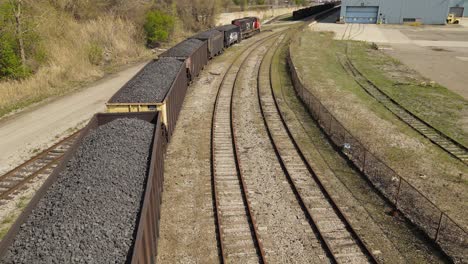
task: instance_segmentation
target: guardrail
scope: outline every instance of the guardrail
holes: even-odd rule
[[[468,256],[468,233],[427,197],[366,148],[358,139],[351,134],[304,84],[291,58],[291,51],[288,50],[287,62],[289,67],[294,88],[297,94],[311,115],[331,141],[367,178],[373,185],[380,192],[407,218],[417,226],[447,254],[455,262],[463,262],[463,258]]]

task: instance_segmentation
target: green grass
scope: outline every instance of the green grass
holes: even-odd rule
[[[445,152],[400,120],[356,83],[353,77],[344,70],[340,62],[343,58],[346,42],[333,39],[333,32],[323,32],[305,31],[294,38],[291,44],[291,54],[302,80],[310,91],[322,102],[353,136],[357,138],[375,155],[432,200],[437,201],[437,205],[456,219],[465,227],[466,223],[465,206],[460,202],[466,199],[468,194],[467,189],[468,184],[467,177],[468,167]],[[363,52],[369,52],[369,45],[361,43],[351,43],[353,50],[353,58],[360,55],[353,49],[358,48]],[[380,66],[376,70],[385,71]],[[460,179],[460,172],[465,176]],[[390,62],[395,61],[387,57]]]
[[[0,241],[7,234],[10,228],[14,223],[23,210],[28,204],[31,198],[32,197],[22,196],[16,204],[15,209],[15,210],[4,218],[0,223]]]
[[[468,145],[468,135],[467,131],[463,129],[463,117],[468,114],[468,101],[459,95],[438,84],[433,87],[430,85],[422,86],[423,82],[429,83],[430,81],[426,79],[413,70],[409,69],[403,64],[387,55],[382,52],[372,49],[371,45],[363,42],[350,42],[350,58],[358,69],[370,80],[374,83],[389,96],[414,114],[449,136],[453,138],[466,146]]]
[[[368,184],[367,181],[348,165],[346,160],[340,156],[326,138],[310,116],[297,96],[292,85],[286,63],[287,48],[282,46],[273,59],[273,88],[279,104],[281,111],[287,122],[291,127],[298,143],[306,156],[315,163],[314,169],[319,174],[331,170],[338,181],[342,183],[352,194],[357,201],[361,201],[361,205],[368,213],[376,224],[391,234],[387,238],[392,241],[402,256],[410,263],[415,263],[440,262],[438,252],[427,246],[424,241],[415,236],[410,227],[405,222],[395,221],[394,218],[386,213],[389,209],[388,204],[377,195]],[[386,258],[391,259],[391,251],[384,251]],[[340,191],[333,189],[329,190],[333,192]],[[294,124],[300,124],[300,126],[294,126]]]
[[[292,45],[293,49],[293,57],[296,64],[302,66],[300,72],[302,72],[304,80],[309,86],[320,91],[319,93],[313,92],[322,100],[321,93],[324,97],[323,100],[328,100],[336,104],[341,101],[345,104],[355,104],[355,102],[348,100],[344,97],[348,92],[357,97],[357,101],[370,111],[374,113],[380,118],[384,120],[390,120],[394,118],[393,114],[379,103],[371,98],[355,81],[343,68],[337,56],[344,56],[345,42],[341,41],[333,40],[333,33],[329,32],[309,32],[298,39],[294,40]],[[406,159],[414,154],[411,149],[400,149],[387,148],[381,149],[382,155],[387,157],[396,162]],[[368,129],[368,124],[354,118],[350,117],[339,121],[343,122],[347,129],[354,133],[353,131],[360,131]],[[418,133],[400,123],[398,129],[415,137]]]

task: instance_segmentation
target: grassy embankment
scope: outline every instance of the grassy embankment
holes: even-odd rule
[[[66,13],[60,12],[53,8],[46,10],[47,14],[38,25],[37,30],[43,41],[42,45],[47,53],[47,61],[38,70],[35,74],[23,80],[8,80],[0,82],[0,117],[14,110],[22,108],[50,97],[62,95],[75,89],[86,83],[100,78],[107,72],[113,71],[119,66],[150,58],[151,52],[144,47],[144,40],[136,26],[128,21],[112,16],[103,16],[97,19],[83,22],[79,22]]]
[[[80,13],[80,16],[86,14],[90,16],[78,17],[70,11],[53,5],[47,2],[28,2],[27,9],[28,23],[34,24],[31,28],[37,38],[33,49],[37,54],[40,49],[41,60],[31,56],[27,58],[28,65],[32,65],[34,69],[32,75],[22,79],[6,78],[0,78],[0,118],[14,111],[45,100],[66,94],[101,78],[107,73],[114,72],[126,65],[151,59],[155,55],[145,46],[146,42],[143,26],[147,11],[151,9],[148,4],[136,4],[127,11],[118,13],[102,10],[95,6],[96,10]],[[191,23],[191,29],[183,19],[171,13],[175,21],[173,30],[168,41],[162,43],[164,48],[171,46],[192,34],[195,27],[203,27]]]
[[[302,151],[312,166],[318,177],[326,179],[325,184],[335,200],[342,206],[354,208],[355,212],[347,217],[369,243],[380,244],[382,252],[380,256],[386,259],[391,259],[396,262],[401,261],[406,261],[410,263],[440,263],[440,252],[427,245],[419,233],[404,221],[395,221],[394,217],[388,213],[390,206],[371,188],[366,180],[355,170],[351,168],[347,162],[333,147],[325,137],[315,122],[306,110],[295,92],[290,78],[286,61],[288,45],[286,45],[278,50],[274,57],[272,71],[272,82],[275,95],[282,113]],[[391,241],[394,247],[386,241]],[[362,207],[356,206],[357,202]]]
[[[410,111],[447,135],[468,147],[468,121],[465,119],[468,114],[468,101],[459,95],[440,85],[433,86],[429,85],[430,80],[423,77],[413,70],[407,67],[397,60],[392,58],[381,52],[373,49],[369,49],[369,45],[363,42],[355,42],[351,47],[350,52],[351,58],[356,67],[370,80],[374,83],[393,99],[398,102]]]
[[[29,202],[31,194],[27,196],[24,196],[19,198],[18,202],[14,205],[13,212],[10,213],[4,217],[0,223],[0,240],[6,235],[9,230],[11,226],[15,221]]]
[[[426,195],[445,211],[467,226],[465,205],[461,202],[468,199],[468,171],[466,166],[435,146],[397,118],[383,106],[367,94],[341,66],[339,57],[344,55],[345,42],[333,40],[333,34],[328,32],[309,32],[300,36],[292,42],[292,56],[304,81],[308,87],[349,131],[363,142],[369,150],[377,155],[399,174],[405,178]],[[359,42],[350,42],[351,57],[356,64],[366,75],[370,80],[378,80],[379,84],[400,82],[400,79],[391,77],[383,65],[389,64],[410,76],[416,83],[425,79],[413,71],[409,71],[394,60],[377,51],[371,49],[371,45]],[[463,104],[458,97],[441,87],[430,88],[424,87],[432,92],[424,95],[428,101],[435,97],[434,101],[440,102],[439,106],[434,106],[433,114],[427,114],[438,122],[450,126],[458,123],[461,117],[457,117],[453,110]],[[424,100],[417,98],[423,87],[416,89],[401,96],[407,97],[402,104],[410,104],[414,101],[424,105]],[[380,65],[376,67],[369,66],[371,70],[360,67],[366,63],[370,65]],[[459,127],[451,130],[456,131],[464,131]],[[446,102],[455,99],[461,103]],[[399,91],[411,90],[412,85],[408,85],[407,89]],[[385,89],[396,89],[387,85]]]

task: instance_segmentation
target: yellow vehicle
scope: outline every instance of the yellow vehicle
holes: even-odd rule
[[[448,15],[447,22],[449,24],[460,24],[460,18],[458,18],[455,16],[456,15],[452,13]]]

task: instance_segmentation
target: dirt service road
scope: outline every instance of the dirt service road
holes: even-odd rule
[[[85,88],[73,93],[53,100],[53,101],[36,106],[4,119],[0,121],[0,175],[13,168],[32,156],[38,151],[46,148],[72,132],[73,128],[82,125],[96,113],[105,110],[105,102],[146,64],[145,62],[127,68],[117,73],[112,74],[93,84]]]

